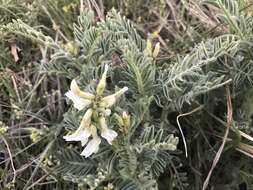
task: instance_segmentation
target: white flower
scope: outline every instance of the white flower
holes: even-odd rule
[[[91,119],[92,113],[93,112],[92,109],[88,109],[83,117],[79,127],[73,134],[64,136],[63,138],[67,141],[81,141],[83,147],[87,142],[89,137],[91,136],[92,132],[89,126],[90,126]]]
[[[79,110],[81,110],[90,105],[95,96],[89,93],[81,91],[78,86],[75,80],[72,80],[70,87],[70,90],[66,93],[65,94],[68,98],[72,100],[74,104],[74,107],[78,109]]]
[[[101,129],[101,136],[106,139],[109,144],[112,144],[112,141],[116,138],[118,134],[113,130],[108,128],[106,122],[105,117],[101,117],[99,118],[99,122]]]
[[[115,104],[116,101],[118,97],[119,97],[128,90],[128,87],[125,87],[121,89],[115,93],[111,95],[105,97],[101,99],[100,106],[103,107],[108,108]]]
[[[81,98],[73,93],[72,91],[67,91],[69,92],[65,93],[66,96],[73,101],[74,105],[75,108],[79,110],[81,110],[85,108],[86,107],[91,104],[91,101],[86,99]]]
[[[101,139],[99,138],[97,134],[97,130],[95,126],[93,125],[90,126],[90,127],[93,139],[90,141],[89,142],[85,148],[82,152],[81,155],[86,157],[86,158],[93,154],[94,153],[96,153],[98,151],[100,143],[101,143]]]

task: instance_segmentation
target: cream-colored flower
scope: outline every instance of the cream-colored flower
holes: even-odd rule
[[[100,135],[107,140],[108,144],[112,144],[112,141],[116,138],[118,134],[113,130],[108,128],[105,117],[107,117],[112,113],[110,108],[122,94],[126,92],[129,89],[126,87],[122,88],[113,94],[105,97],[102,97],[104,91],[106,86],[106,77],[108,70],[108,65],[105,65],[105,69],[100,81],[97,86],[95,95],[80,90],[75,80],[72,80],[70,87],[70,90],[65,95],[74,102],[74,107],[80,110],[84,109],[86,107],[90,107],[86,112],[82,119],[79,127],[73,134],[62,137],[67,141],[80,141],[83,146],[87,145],[82,152],[81,155],[88,157],[94,153],[98,151],[101,140],[97,133],[97,129],[95,125],[98,124],[98,129],[100,129]],[[93,139],[89,140],[90,136]],[[97,122],[97,117],[99,117]]]
[[[105,117],[101,117],[99,118],[99,122],[101,129],[101,136],[105,139],[106,139],[109,144],[112,144],[112,141],[116,138],[118,134],[113,130],[108,128],[106,122]]]
[[[108,66],[106,63],[105,68],[104,73],[103,73],[101,78],[97,86],[96,91],[97,95],[100,95],[98,96],[102,95],[106,86],[106,77],[108,70]]]
[[[81,110],[90,105],[92,101],[95,97],[95,96],[89,93],[81,91],[78,86],[75,80],[72,80],[70,87],[70,90],[66,93],[65,94],[68,98],[72,100],[74,104],[74,107],[78,109],[79,110]]]
[[[86,158],[93,154],[94,153],[95,153],[99,150],[99,146],[101,142],[101,140],[99,136],[97,134],[97,130],[95,126],[93,125],[90,126],[90,127],[93,139],[89,141],[87,145],[83,151],[82,151],[81,155],[86,157]]]
[[[91,119],[92,113],[93,112],[92,109],[88,109],[83,117],[79,127],[73,134],[64,136],[63,138],[67,141],[81,141],[83,146],[87,143],[89,137],[91,136],[92,132],[89,126],[90,126]]]
[[[113,105],[114,105],[118,97],[119,97],[123,94],[128,90],[128,87],[125,87],[121,89],[115,93],[111,95],[105,97],[101,99],[100,106],[102,107],[109,108]]]
[[[89,100],[93,100],[95,97],[96,96],[92,94],[87,92],[81,91],[77,84],[75,79],[73,79],[71,83],[70,88],[73,93],[81,98],[87,99]]]

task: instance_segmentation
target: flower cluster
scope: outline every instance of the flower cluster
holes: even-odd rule
[[[159,42],[155,44],[154,50],[152,47],[152,43],[150,39],[148,39],[147,42],[146,49],[145,47],[144,53],[145,55],[155,58],[158,56],[160,49],[160,44]]]
[[[8,130],[8,126],[4,125],[6,124],[1,121],[0,122],[0,135],[2,135],[6,134]]]
[[[104,72],[97,86],[95,95],[87,92],[81,91],[77,84],[75,80],[72,80],[69,91],[65,94],[68,98],[72,100],[76,109],[81,110],[88,108],[84,115],[80,123],[79,127],[73,134],[62,137],[67,141],[80,141],[83,146],[87,145],[82,152],[81,155],[88,157],[94,153],[98,151],[101,140],[100,135],[102,137],[107,140],[108,144],[112,144],[112,141],[118,136],[117,132],[113,130],[108,128],[107,124],[106,119],[111,113],[110,109],[115,103],[117,99],[124,93],[129,89],[126,87],[123,88],[111,95],[104,97],[102,96],[106,86],[106,77],[108,69],[108,65],[106,65]],[[97,134],[99,129],[100,136]],[[90,136],[93,139],[89,140]]]

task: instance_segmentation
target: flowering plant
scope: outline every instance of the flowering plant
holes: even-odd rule
[[[112,141],[116,138],[118,134],[113,130],[108,128],[106,121],[106,117],[110,116],[111,112],[110,108],[115,104],[117,98],[121,96],[125,92],[129,89],[125,87],[113,94],[105,97],[102,97],[104,91],[106,86],[106,75],[108,71],[108,65],[106,65],[105,70],[102,77],[97,86],[95,95],[80,90],[75,80],[72,80],[70,87],[70,91],[66,92],[66,96],[73,101],[74,107],[80,110],[84,109],[87,107],[89,107],[84,115],[82,119],[79,127],[73,134],[62,137],[67,141],[81,141],[82,146],[87,145],[81,154],[82,156],[88,157],[92,154],[98,151],[101,140],[97,133],[98,128],[101,136],[107,140],[109,144],[112,144]],[[93,139],[87,144],[88,140],[91,135]]]

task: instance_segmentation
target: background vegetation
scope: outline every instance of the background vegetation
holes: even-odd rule
[[[162,189],[193,189],[223,189],[248,190],[253,189],[253,136],[252,119],[253,107],[252,103],[253,97],[253,3],[249,0],[126,0],[122,1],[112,0],[59,0],[55,1],[29,0],[0,0],[0,136],[0,189]],[[110,65],[107,94],[113,93],[116,87],[129,86],[129,91],[112,110],[120,116],[124,110],[128,112],[131,120],[129,126],[120,126],[114,114],[109,121],[117,129],[121,136],[113,148],[105,143],[100,147],[100,151],[88,160],[80,156],[81,148],[79,144],[65,142],[62,137],[68,131],[72,131],[78,127],[80,113],[67,103],[64,94],[69,88],[70,81],[76,77],[83,89],[93,92],[106,63]],[[177,149],[172,151],[169,147],[173,135],[179,138]],[[158,56],[152,54],[157,41],[161,46]],[[153,45],[150,51],[149,42]]]

